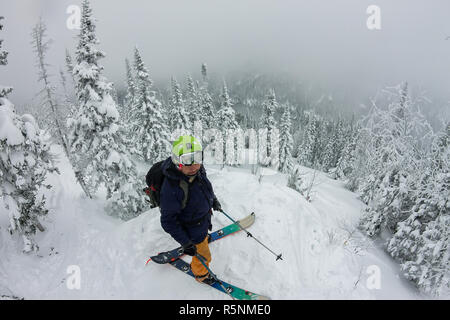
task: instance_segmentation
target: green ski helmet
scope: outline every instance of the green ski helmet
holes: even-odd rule
[[[180,166],[184,165],[188,166],[194,164],[203,164],[203,152],[202,147],[199,141],[195,137],[188,135],[183,135],[173,142],[172,149],[172,153],[171,157],[174,164]]]

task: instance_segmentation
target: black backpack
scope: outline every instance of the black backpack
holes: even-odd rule
[[[148,187],[142,190],[149,196],[150,200],[150,204],[151,208],[155,208],[160,206],[160,193],[165,177],[162,171],[162,165],[165,160],[158,162],[153,165],[148,172],[146,176],[146,183]],[[181,209],[185,208],[188,200],[189,186],[187,182],[182,179],[180,181],[180,186],[184,192],[184,199],[182,200],[182,204]]]

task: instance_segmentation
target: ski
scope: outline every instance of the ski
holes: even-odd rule
[[[239,225],[244,228],[247,228],[253,224],[255,220],[255,214],[253,211],[251,214],[244,218],[238,221],[222,228],[210,234],[208,241],[210,243],[223,238],[230,235],[242,230]],[[175,260],[183,256],[184,255],[182,246],[177,248],[169,251],[159,253],[147,260],[146,265],[151,261],[160,264],[165,264]]]
[[[235,299],[240,300],[271,300],[266,296],[260,295],[240,288],[219,279],[220,282],[215,282],[211,284],[204,284],[210,286],[222,292],[231,296]],[[195,278],[195,277],[190,268],[190,264],[181,259],[176,259],[176,260],[169,262],[174,267]]]

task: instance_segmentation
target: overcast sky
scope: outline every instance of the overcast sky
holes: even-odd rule
[[[125,1],[91,0],[93,12],[96,19],[100,47],[108,56],[100,62],[105,66],[105,75],[119,87],[125,76],[124,58],[132,56],[134,45],[139,46],[153,80],[167,79],[172,75],[183,77],[188,73],[197,75],[201,64],[206,61],[210,71],[221,74],[251,66],[262,71],[289,71],[308,81],[313,81],[333,90],[341,90],[354,95],[375,94],[379,88],[406,80],[428,91],[432,99],[445,102],[450,100],[450,38],[450,1],[446,0],[421,1],[417,0],[349,0],[307,1],[271,0],[129,0]],[[0,15],[4,15],[3,48],[9,51],[9,65],[0,68],[0,84],[15,87],[9,99],[16,104],[28,103],[39,89],[30,38],[30,31],[41,15],[48,27],[48,36],[54,40],[48,59],[55,73],[64,65],[65,48],[74,51],[78,30],[71,30],[65,25],[70,16],[66,11],[69,5],[81,5],[81,0],[0,0]],[[365,11],[369,5],[377,5],[381,10],[381,30],[369,30],[365,24],[369,16]]]

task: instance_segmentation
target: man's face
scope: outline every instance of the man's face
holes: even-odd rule
[[[182,173],[189,176],[194,175],[197,173],[200,168],[201,165],[199,164],[192,164],[194,165],[186,166],[183,165],[180,170],[181,170]]]

